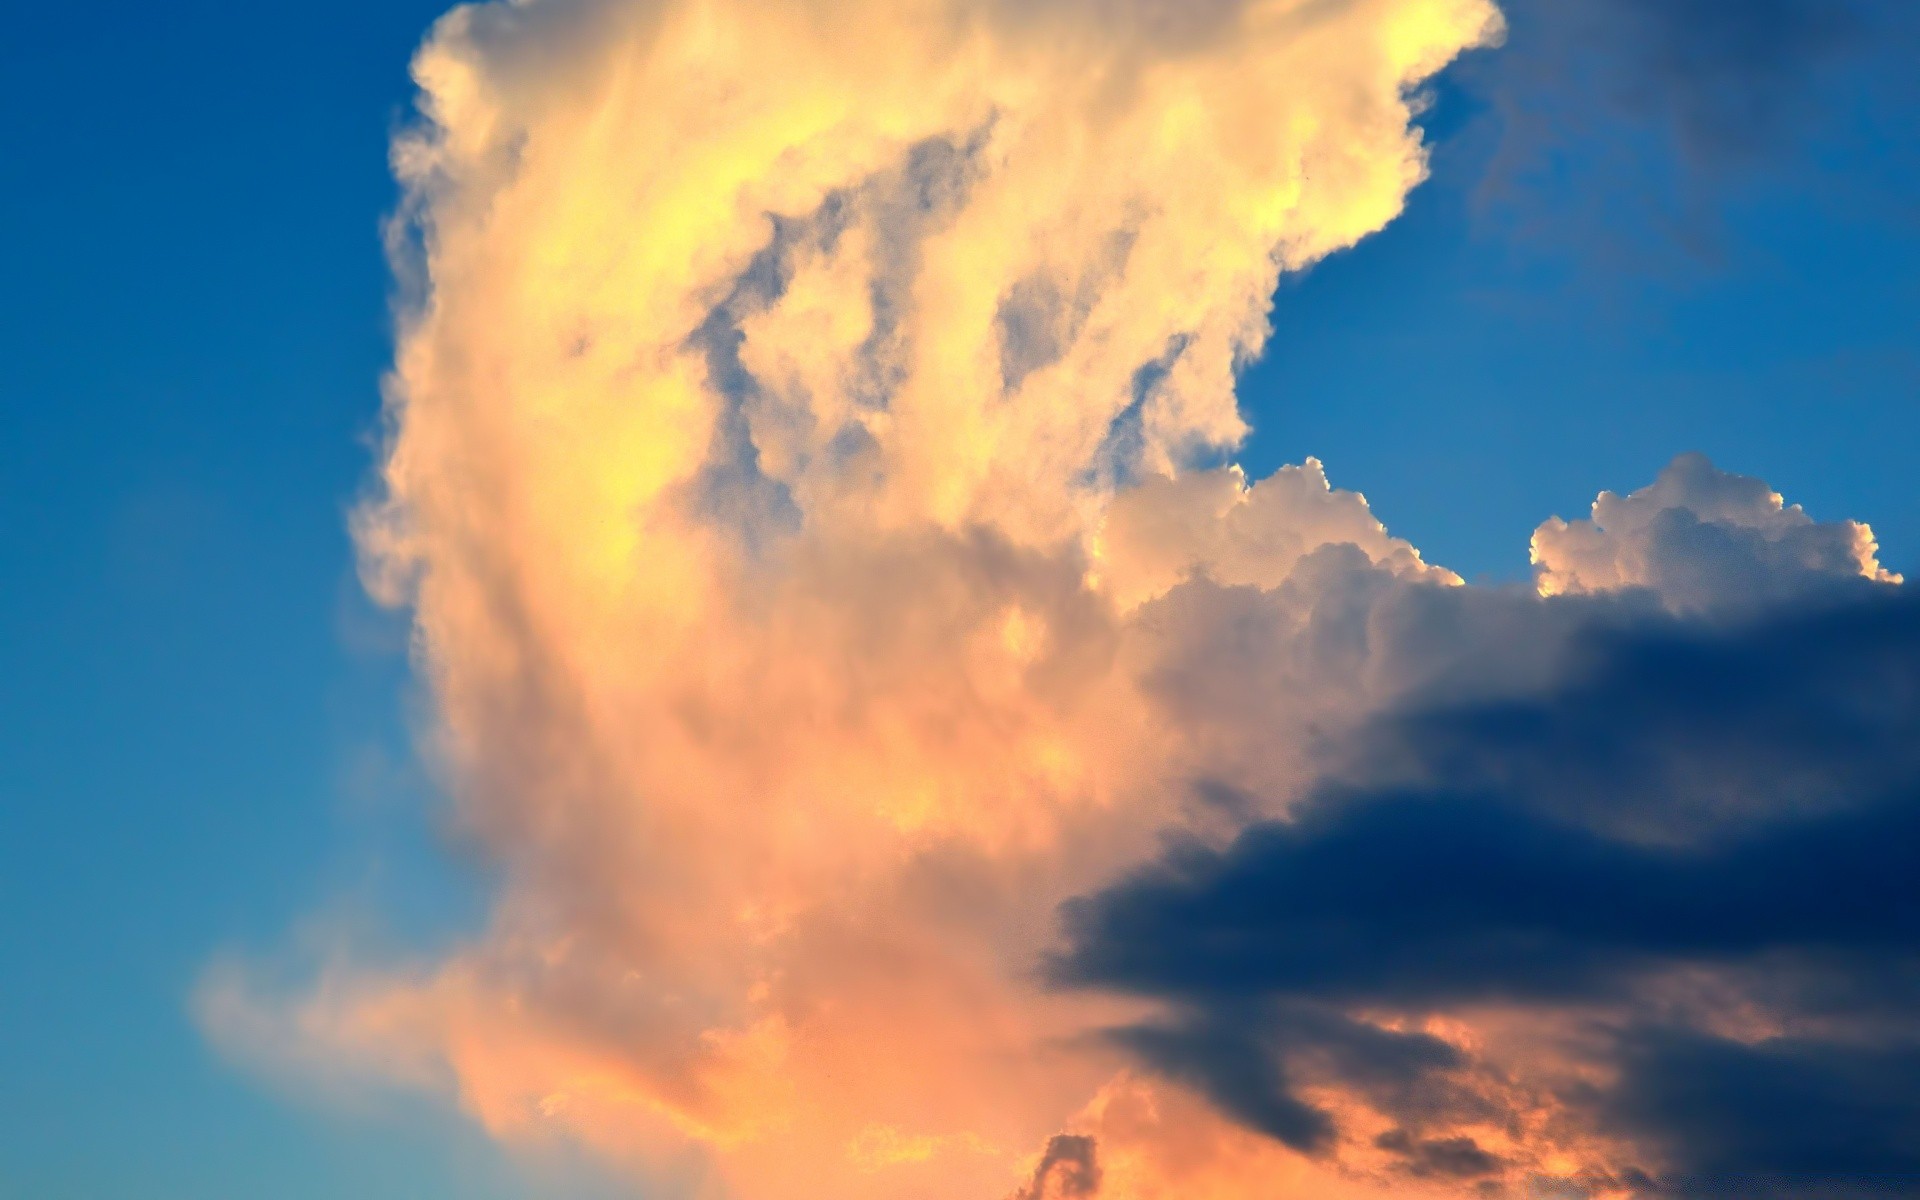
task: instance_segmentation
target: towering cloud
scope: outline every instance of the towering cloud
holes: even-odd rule
[[[488,927],[432,963],[335,965],[306,993],[277,999],[223,974],[202,995],[209,1028],[245,1052],[297,1049],[444,1092],[501,1139],[572,1138],[673,1196],[1126,1198],[1450,1194],[1526,1173],[1584,1181],[1633,1179],[1674,1056],[1722,1046],[1625,1041],[1613,1062],[1652,1063],[1604,1110],[1575,1102],[1583,1057],[1556,1052],[1551,1080],[1496,1073],[1482,1041],[1562,1036],[1565,1014],[1530,1002],[1596,994],[1616,965],[1676,962],[1788,915],[1781,904],[1725,913],[1785,851],[1764,829],[1699,860],[1719,898],[1649,952],[1638,944],[1692,862],[1655,846],[1675,821],[1652,805],[1557,818],[1544,798],[1468,807],[1455,830],[1436,807],[1341,807],[1325,797],[1440,771],[1392,714],[1558,695],[1600,638],[1810,595],[1838,605],[1884,589],[1864,526],[1816,524],[1753,482],[1683,459],[1656,486],[1536,535],[1540,591],[1462,588],[1307,462],[1254,484],[1217,461],[1242,438],[1233,373],[1262,346],[1275,279],[1381,227],[1424,171],[1408,112],[1423,78],[1500,28],[1482,0],[853,0],[533,0],[456,9],[418,55],[424,119],[394,150],[408,199],[395,235],[408,283],[380,496],[356,523],[370,587],[416,614],[416,658],[437,706],[433,746],[467,829],[500,866]],[[1391,915],[1427,895],[1386,881],[1426,839],[1478,873],[1469,895],[1446,895],[1447,862],[1425,863],[1442,906],[1396,934]],[[1208,923],[1249,899],[1307,943],[1297,970]],[[1578,860],[1521,928],[1466,929],[1544,882],[1513,863],[1534,851]],[[1638,908],[1595,928],[1594,896],[1631,884]],[[1536,779],[1533,747],[1476,769]],[[1828,812],[1787,784],[1764,804]],[[1459,1002],[1514,1001],[1483,1028]],[[1737,803],[1704,788],[1698,822]],[[1794,948],[1851,919],[1835,907]]]

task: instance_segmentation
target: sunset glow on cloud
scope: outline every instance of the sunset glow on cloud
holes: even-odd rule
[[[413,614],[413,660],[432,702],[429,742],[466,834],[499,870],[487,927],[439,958],[344,953],[291,987],[232,962],[209,972],[196,1003],[210,1036],[263,1070],[350,1076],[439,1095],[505,1144],[580,1143],[658,1197],[1107,1200],[1622,1195],[1702,1184],[1736,1140],[1671,1115],[1718,1111],[1716,1062],[1747,1052],[1786,1072],[1851,1046],[1869,1091],[1892,1020],[1837,996],[1846,961],[1914,916],[1880,844],[1903,845],[1910,819],[1872,806],[1912,768],[1912,607],[1863,523],[1815,520],[1759,482],[1684,455],[1647,487],[1533,533],[1534,587],[1474,586],[1393,534],[1315,458],[1255,480],[1230,461],[1246,434],[1235,378],[1264,349],[1276,283],[1390,224],[1427,169],[1415,117],[1434,73],[1503,33],[1486,0],[497,0],[446,15],[416,57],[420,117],[392,147],[405,198],[391,233],[403,298],[377,490],[353,524],[368,590]],[[1625,765],[1580,756],[1673,689],[1743,686],[1846,728],[1821,745],[1735,738],[1680,704]],[[1800,837],[1837,846],[1816,891],[1852,875],[1889,904],[1787,906],[1768,896]],[[1681,680],[1643,669],[1654,642],[1700,656]]]

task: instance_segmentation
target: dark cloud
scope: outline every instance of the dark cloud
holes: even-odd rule
[[[1331,1148],[1336,1130],[1327,1115],[1293,1095],[1297,1083],[1336,1082],[1358,1090],[1384,1111],[1410,1121],[1467,1102],[1449,1087],[1446,1075],[1461,1062],[1457,1050],[1424,1034],[1395,1032],[1353,1020],[1320,1005],[1222,1002],[1194,1011],[1181,1021],[1136,1026],[1116,1032],[1115,1039],[1161,1072],[1201,1088],[1234,1118],[1302,1152],[1315,1153]]]
[[[1860,1045],[1831,1040],[1778,1038],[1752,1046],[1687,1030],[1638,1030],[1622,1042],[1623,1079],[1607,1103],[1613,1121],[1662,1150],[1676,1166],[1666,1190],[1688,1197],[1790,1197],[1800,1200],[1920,1196],[1920,1040]]]
[[[1920,930],[1920,764],[1920,606],[1904,596],[1874,597],[1725,634],[1676,620],[1641,634],[1595,637],[1577,657],[1572,678],[1544,696],[1397,715],[1359,737],[1361,755],[1392,779],[1384,786],[1347,783],[1316,795],[1293,821],[1254,826],[1224,852],[1186,845],[1131,882],[1067,910],[1075,947],[1060,967],[1072,980],[1194,996],[1280,993],[1333,1000],[1385,997],[1408,1003],[1582,994],[1604,989],[1628,968],[1705,957],[1721,959],[1781,949],[1910,946]]]
[[[1920,944],[1920,798],[1912,794],[1845,816],[1804,821],[1709,853],[1636,845],[1542,818],[1523,809],[1469,794],[1369,796],[1330,819],[1261,828],[1219,856],[1197,853],[1165,875],[1136,881],[1073,913],[1078,943],[1071,969],[1079,980],[1199,998],[1276,992],[1343,1002],[1382,999],[1406,1005],[1593,996],[1626,984],[1630,973],[1674,962],[1729,959],[1779,951],[1842,949],[1876,953]]]
[[[1911,31],[1912,24],[1901,0],[1506,0],[1510,37],[1503,59],[1486,60],[1471,76],[1473,84],[1503,107],[1532,95],[1534,114],[1563,119],[1555,110],[1568,103],[1585,109],[1588,121],[1607,112],[1668,131],[1679,150],[1701,165],[1767,154],[1823,115],[1822,72],[1884,48],[1884,38]]]
[[[1805,112],[1817,71],[1856,47],[1886,12],[1887,5],[1863,0],[1557,0],[1549,6],[1536,2],[1523,8],[1554,9],[1570,28],[1587,33],[1586,52],[1607,56],[1607,97],[1638,117],[1668,121],[1682,150],[1698,159],[1759,154]]]
[[[1440,785],[1486,804],[1518,806],[1550,825],[1592,830],[1621,842],[1710,848],[1762,826],[1854,806],[1920,778],[1920,743],[1912,736],[1920,699],[1920,631],[1911,601],[1886,585],[1836,576],[1825,590],[1802,592],[1799,611],[1723,628],[1699,620],[1667,620],[1643,611],[1623,625],[1594,610],[1559,659],[1559,679],[1544,693],[1468,705],[1442,705],[1446,677],[1423,706],[1400,712],[1362,732],[1347,749],[1349,785],[1328,790],[1307,812],[1314,821],[1342,821],[1368,794],[1382,799],[1402,788],[1418,793]]]
[[[1401,1157],[1409,1174],[1424,1178],[1473,1179],[1497,1173],[1504,1165],[1503,1160],[1480,1147],[1471,1137],[1461,1137],[1419,1139],[1402,1127],[1378,1136],[1374,1145]]]
[[[1443,139],[1469,125],[1467,160],[1474,162],[1480,211],[1541,240],[1603,247],[1610,262],[1637,251],[1652,265],[1667,262],[1675,240],[1704,257],[1719,254],[1719,211],[1730,193],[1760,178],[1790,179],[1797,190],[1811,187],[1810,178],[1841,178],[1834,200],[1857,208],[1867,194],[1903,209],[1904,173],[1893,162],[1913,163],[1911,105],[1920,97],[1911,65],[1920,51],[1920,8],[1905,0],[1505,0],[1510,36],[1499,51],[1469,57],[1451,72],[1433,128]]]
[[[1098,1195],[1102,1176],[1098,1161],[1096,1139],[1081,1135],[1060,1134],[1051,1138],[1029,1182],[1013,1194],[1012,1200],[1087,1200]]]
[[[1421,1123],[1453,1114],[1471,1093],[1448,1085],[1460,1064],[1447,1045],[1349,1020],[1348,1012],[1430,1014],[1485,1003],[1606,1011],[1606,1058],[1621,1082],[1609,1095],[1562,1098],[1644,1146],[1670,1186],[1688,1194],[1920,1196],[1920,1015],[1920,624],[1920,603],[1888,587],[1727,628],[1664,617],[1586,639],[1558,683],[1529,698],[1395,714],[1356,738],[1348,776],[1313,795],[1292,820],[1255,826],[1223,850],[1183,844],[1138,876],[1067,907],[1068,946],[1053,967],[1062,982],[1164,998],[1179,1020],[1119,1035],[1148,1063],[1198,1086],[1245,1123],[1310,1151],[1335,1139],[1328,1117],[1299,1098],[1301,1082],[1326,1078],[1360,1090],[1410,1128],[1391,1148],[1416,1172],[1472,1165],[1471,1147],[1421,1134]],[[1660,985],[1687,972],[1799,1033],[1733,1043],[1709,1031],[1712,1014],[1676,1008]]]

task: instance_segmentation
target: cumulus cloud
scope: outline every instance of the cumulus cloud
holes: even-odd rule
[[[1621,1180],[1663,1092],[1604,1111],[1561,1084],[1495,1079],[1472,1039],[1573,1036],[1533,1011],[1485,1025],[1396,1022],[1342,975],[1341,922],[1417,897],[1332,880],[1314,953],[1325,984],[1196,997],[1155,965],[1208,946],[1133,947],[1144,966],[1113,965],[1103,933],[1152,908],[1133,873],[1174,839],[1186,889],[1266,850],[1324,866],[1322,835],[1364,864],[1421,813],[1326,800],[1433,773],[1413,713],[1523,706],[1583,678],[1604,692],[1611,645],[1771,602],[1883,589],[1863,526],[1822,526],[1691,459],[1585,526],[1544,526],[1542,588],[1472,588],[1423,558],[1310,460],[1255,483],[1219,461],[1242,437],[1233,373],[1263,345],[1275,279],[1381,227],[1425,171],[1410,113],[1420,83],[1499,27],[1483,0],[1050,0],[1046,3],[537,0],[461,7],[442,20],[416,61],[423,119],[393,151],[407,200],[394,234],[408,281],[378,494],[355,522],[370,590],[414,613],[414,652],[437,718],[426,749],[500,882],[485,928],[419,962],[336,953],[314,982],[278,990],[229,965],[208,980],[201,1016],[216,1039],[288,1072],[312,1062],[440,1092],[503,1141],[575,1140],[669,1196],[1053,1198],[1447,1195],[1575,1154]],[[1514,801],[1431,831],[1485,877],[1377,948],[1414,986],[1447,966],[1419,960],[1419,935],[1517,899],[1528,847],[1585,856],[1517,933],[1528,953],[1504,960],[1509,982],[1556,978],[1583,997],[1633,948],[1633,928],[1587,929],[1580,908],[1607,887],[1644,887],[1636,915],[1680,891],[1670,856],[1744,802],[1702,777],[1681,806],[1591,804],[1584,824]],[[1776,738],[1767,799],[1847,846],[1857,814],[1821,790],[1842,772]],[[1510,800],[1555,765],[1548,751],[1495,739],[1453,754]],[[1700,868],[1730,889],[1773,862],[1765,821]],[[1042,967],[1071,897],[1075,939],[1053,978]],[[1696,761],[1684,738],[1648,750],[1679,781]],[[1717,566],[1683,570],[1689,547],[1711,544]]]
[[[1016,1193],[1014,1200],[1079,1200],[1099,1194],[1101,1179],[1097,1158],[1097,1147],[1093,1139],[1082,1135],[1058,1135],[1050,1140],[1030,1182]]]
[[[1817,523],[1797,505],[1789,506],[1761,480],[1718,471],[1702,454],[1686,454],[1675,460],[1652,484],[1626,496],[1604,491],[1594,504],[1591,519],[1569,522],[1556,518],[1537,529],[1531,547],[1538,585],[1544,595],[1648,587],[1669,607],[1681,611],[1763,604],[1859,581],[1899,582],[1879,565],[1871,529],[1857,522]]]
[[[1310,552],[1324,545],[1351,546],[1397,575],[1460,583],[1453,573],[1426,565],[1411,544],[1390,536],[1359,493],[1331,489],[1321,463],[1310,457],[1303,465],[1286,467],[1250,486],[1238,467],[1189,472],[1177,479],[1153,477],[1112,497],[1101,533],[1101,560],[1109,591],[1125,608],[1162,594],[1198,574],[1221,584],[1270,589],[1284,582]]]

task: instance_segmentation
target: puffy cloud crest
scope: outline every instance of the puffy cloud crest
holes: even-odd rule
[[[1666,606],[1680,612],[1793,598],[1853,578],[1899,583],[1899,577],[1881,568],[1871,528],[1858,522],[1817,523],[1797,505],[1789,506],[1761,480],[1719,471],[1701,454],[1681,455],[1651,484],[1626,496],[1604,491],[1594,503],[1591,519],[1568,522],[1555,517],[1536,530],[1531,547],[1538,588],[1546,595],[1642,587],[1652,589]]]

